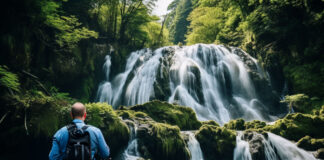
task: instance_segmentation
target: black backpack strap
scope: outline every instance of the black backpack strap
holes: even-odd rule
[[[68,131],[70,132],[76,128],[77,127],[75,123],[71,122],[73,123],[71,123],[66,126]]]
[[[86,131],[89,126],[87,125],[85,125],[81,128],[83,132],[87,132]]]

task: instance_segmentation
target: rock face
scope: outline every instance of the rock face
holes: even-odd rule
[[[144,158],[149,158],[159,160],[163,160],[167,159],[174,160],[187,160],[191,157],[189,151],[186,147],[186,143],[181,137],[180,133],[180,129],[176,126],[172,126],[167,124],[151,122],[146,124],[140,125],[137,131],[137,133],[139,140],[139,150],[141,154],[142,154]]]
[[[213,125],[204,124],[199,130],[196,134],[196,137],[199,142],[205,159],[208,160],[212,160],[216,159],[223,160],[233,159],[233,153],[236,143],[236,135],[235,131]]]
[[[265,150],[263,142],[264,138],[263,135],[259,134],[255,132],[249,131],[245,132],[244,132],[243,136],[243,140],[247,141],[249,144],[250,151],[251,157],[254,160],[262,160],[266,159],[265,154]]]

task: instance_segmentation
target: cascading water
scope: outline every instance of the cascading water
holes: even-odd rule
[[[131,134],[129,143],[123,154],[121,159],[126,160],[136,160],[141,158],[140,155],[140,153],[138,151],[138,141],[136,137],[136,133],[137,127],[134,123],[134,127],[132,123],[127,123],[129,128],[130,128],[130,132]]]
[[[194,133],[190,131],[183,131],[182,133],[186,134],[187,136],[188,134],[188,143],[187,141],[188,148],[191,154],[191,159],[189,160],[203,160],[203,156],[202,151],[200,147],[200,145],[196,138],[195,137]]]
[[[261,79],[266,78],[266,74],[261,69],[256,60],[243,51],[237,48],[230,48],[218,45],[197,44],[192,46],[179,47],[175,46],[171,47],[165,47],[152,51],[148,49],[132,52],[127,60],[125,71],[117,75],[113,78],[109,78],[111,65],[110,58],[106,58],[105,68],[107,80],[100,85],[98,91],[98,101],[103,102],[107,102],[115,107],[119,105],[131,105],[140,104],[155,99],[165,100],[171,103],[176,102],[182,105],[193,108],[196,113],[199,120],[214,120],[222,124],[232,119],[239,118],[243,118],[247,120],[259,119],[260,120],[273,120],[270,111],[271,106],[265,106],[256,93],[256,89],[251,78],[252,72]],[[264,94],[272,94],[271,91],[263,91]]]
[[[129,105],[141,104],[154,99],[158,99],[191,107],[196,113],[199,120],[214,120],[221,124],[223,124],[231,119],[242,118],[246,120],[257,120],[271,121],[277,118],[276,116],[286,112],[277,105],[281,98],[273,93],[268,78],[268,73],[263,71],[255,59],[240,49],[232,47],[226,47],[219,45],[215,45],[198,44],[191,46],[179,47],[175,46],[171,47],[164,47],[154,51],[147,49],[132,52],[126,62],[125,71],[113,77],[109,74],[112,68],[110,55],[106,57],[106,62],[103,67],[106,73],[106,81],[99,86],[97,98],[101,102],[107,102],[115,107],[119,105]],[[266,139],[262,134],[255,133],[258,137],[252,141],[247,140],[242,131],[238,133],[236,140],[237,145],[234,151],[234,160],[251,160],[260,155],[254,153],[263,153],[261,159],[272,160],[278,159],[297,160],[307,159],[312,160],[313,156],[282,137],[269,133]],[[138,159],[140,156],[137,150],[136,127],[130,127],[132,132],[130,143],[120,159]],[[190,150],[193,160],[198,160],[203,159],[202,153],[198,142],[195,138],[192,132],[188,132],[188,149]],[[251,148],[250,143],[258,143],[259,148]]]
[[[253,150],[257,150],[257,156],[260,156],[256,159],[275,160],[281,159],[284,160],[315,160],[314,156],[310,153],[309,153],[304,150],[299,148],[293,143],[277,135],[271,133],[267,133],[267,137],[266,139],[263,135],[256,133],[254,133],[255,139],[246,137],[245,138],[243,132],[238,132],[238,134],[236,140],[237,145],[234,151],[234,160],[252,160],[253,158],[250,151],[252,145],[253,147],[257,146],[257,148]],[[253,145],[253,143],[261,143],[262,145],[263,146],[257,145]],[[261,151],[265,153],[260,153]],[[264,148],[262,149],[259,148]]]
[[[243,140],[242,139],[242,132],[237,132],[238,134],[236,138],[236,146],[234,150],[234,160],[252,160],[251,155],[249,149],[249,143]]]

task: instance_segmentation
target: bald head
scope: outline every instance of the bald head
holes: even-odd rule
[[[83,118],[86,112],[86,108],[85,107],[82,103],[78,102],[76,103],[74,103],[71,108],[71,112],[72,116],[74,119],[77,118]]]

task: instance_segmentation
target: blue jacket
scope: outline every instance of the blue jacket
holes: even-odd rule
[[[53,138],[53,143],[51,151],[49,155],[49,159],[52,160],[61,160],[66,157],[66,153],[65,153],[68,141],[69,135],[68,131],[66,126],[57,131]],[[108,158],[109,154],[109,148],[106,143],[102,133],[98,128],[91,126],[89,126],[86,131],[88,131],[90,135],[91,143],[91,147],[92,159],[94,159],[94,154],[98,151],[99,156],[103,158]],[[74,119],[73,121],[76,125],[78,128],[82,128],[85,125],[83,121],[78,119]]]

